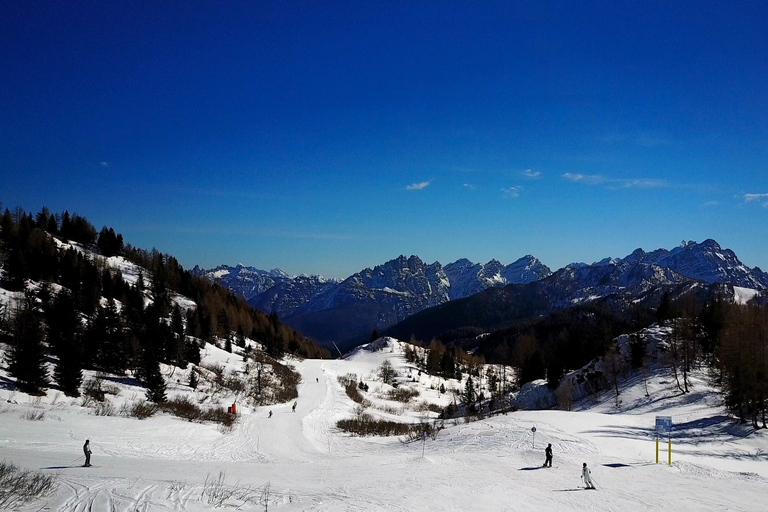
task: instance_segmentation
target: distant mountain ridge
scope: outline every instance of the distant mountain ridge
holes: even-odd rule
[[[471,296],[420,312],[385,331],[387,335],[404,339],[414,335],[421,339],[430,339],[455,329],[470,327],[486,332],[521,322],[544,317],[556,311],[573,306],[596,304],[624,316],[635,307],[656,308],[663,294],[668,293],[674,298],[691,292],[705,298],[718,295],[735,300],[756,296],[737,292],[734,287],[748,288],[765,293],[768,289],[768,275],[758,268],[751,269],[741,263],[731,249],[723,249],[712,239],[701,243],[685,242],[671,251],[661,249],[648,254],[640,248],[622,259],[608,258],[592,264],[577,263],[569,265],[540,280],[524,285],[507,286],[502,289],[488,289]]]
[[[493,286],[530,282],[550,274],[550,269],[533,256],[526,256],[506,266],[494,259],[484,265],[462,259],[444,267],[438,262],[426,264],[417,256],[401,256],[372,268],[366,268],[343,280],[327,279],[320,276],[290,276],[278,269],[267,272],[253,267],[223,265],[210,270],[203,270],[196,266],[192,272],[218,282],[247,299],[252,306],[264,312],[276,312],[285,323],[322,342],[341,341],[369,334],[374,329],[382,329],[394,324],[421,310],[478,292]]]
[[[701,243],[688,241],[671,250],[658,249],[649,253],[639,248],[624,258],[608,258],[592,264],[574,263],[553,273],[535,257],[527,255],[506,266],[494,259],[485,264],[475,263],[463,258],[443,266],[438,262],[426,264],[417,256],[401,256],[374,267],[364,269],[343,280],[327,279],[320,276],[290,276],[277,268],[269,272],[239,265],[235,267],[221,266],[208,271],[195,267],[192,272],[215,280],[246,298],[251,305],[264,312],[275,312],[288,325],[326,344],[363,338],[375,329],[384,330],[424,310],[491,289],[511,285],[541,284],[526,288],[539,298],[530,303],[540,305],[525,314],[542,314],[555,309],[617,295],[634,301],[648,292],[655,297],[660,288],[683,286],[692,282],[721,283],[758,290],[768,290],[768,275],[759,268],[750,268],[743,264],[730,249],[723,249],[716,241],[709,239]]]
[[[760,290],[768,289],[768,273],[763,272],[759,267],[750,268],[743,264],[732,250],[722,248],[714,239],[708,239],[700,243],[692,241],[684,241],[677,247],[671,250],[661,249],[646,253],[641,247],[622,259],[606,258],[591,265],[576,263],[567,266],[571,268],[580,268],[613,264],[620,265],[626,263],[639,263],[650,264],[673,270],[681,275],[708,283],[723,282],[742,287]]]

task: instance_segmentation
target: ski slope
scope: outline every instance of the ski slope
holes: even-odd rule
[[[356,404],[347,397],[336,377],[353,372],[370,383],[372,398],[382,385],[373,378],[377,367],[388,358],[401,374],[409,372],[398,343],[384,343],[378,351],[359,350],[345,360],[306,360],[293,363],[302,376],[295,413],[289,404],[255,408],[239,407],[240,420],[232,431],[222,432],[216,425],[192,423],[164,414],[144,420],[90,414],[73,399],[63,399],[52,391],[38,403],[12,389],[5,374],[0,375],[0,459],[56,475],[58,486],[55,495],[23,506],[20,510],[79,511],[142,511],[265,510],[296,511],[403,511],[486,510],[490,511],[571,510],[631,511],[664,510],[684,511],[757,510],[764,506],[768,483],[768,437],[737,425],[725,416],[712,389],[702,379],[694,381],[691,395],[678,395],[664,374],[650,377],[647,398],[643,382],[627,382],[619,406],[610,394],[578,405],[578,411],[517,411],[472,422],[448,421],[435,440],[405,444],[397,438],[359,438],[336,430],[335,421],[354,415]],[[673,440],[673,465],[655,464],[653,429],[655,415],[671,415],[677,428]],[[206,483],[221,477],[232,494],[219,505],[203,494]],[[582,462],[590,466],[598,491],[583,491],[580,479]],[[93,468],[80,467],[84,439],[91,439]],[[420,415],[405,409],[400,413],[377,411],[378,415],[399,417],[400,421],[416,421]],[[553,444],[554,468],[541,468],[546,444]],[[43,421],[30,421],[21,417],[32,409],[46,412]],[[421,398],[437,402],[440,394],[424,385]]]

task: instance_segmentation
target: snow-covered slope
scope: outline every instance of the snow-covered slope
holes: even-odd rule
[[[230,432],[164,415],[144,420],[90,414],[76,403],[50,393],[38,402],[5,387],[0,393],[0,458],[56,476],[58,485],[54,496],[23,506],[22,510],[98,510],[187,511],[220,510],[327,511],[458,510],[555,511],[609,510],[758,511],[768,489],[768,440],[764,433],[741,429],[726,417],[710,385],[703,378],[694,382],[694,394],[679,396],[663,373],[651,376],[647,399],[642,381],[623,385],[624,404],[617,408],[610,396],[580,402],[574,411],[519,411],[468,423],[448,421],[435,439],[403,444],[399,438],[363,438],[346,435],[335,427],[336,420],[355,416],[357,405],[347,397],[336,377],[353,374],[368,382],[373,414],[411,422],[434,417],[411,406],[387,408],[386,386],[373,376],[387,359],[400,374],[403,383],[421,392],[418,400],[434,402],[451,400],[434,389],[435,379],[415,371],[403,358],[404,345],[394,340],[381,340],[340,360],[306,360],[293,363],[303,376],[295,413],[290,404],[240,409],[240,420]],[[655,464],[654,420],[657,415],[673,416],[672,465]],[[76,465],[85,437],[91,440],[94,467],[82,468]],[[580,471],[583,461],[590,466],[598,491],[581,491]],[[207,356],[236,368],[242,359],[213,352]],[[545,445],[553,445],[554,468],[542,469]],[[46,413],[39,422],[23,419],[32,410]],[[124,398],[141,392],[120,386]],[[220,502],[209,492],[218,488]]]

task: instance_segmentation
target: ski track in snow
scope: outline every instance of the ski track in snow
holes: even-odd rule
[[[302,376],[295,413],[290,403],[244,410],[232,432],[220,433],[215,426],[185,422],[165,415],[142,421],[111,417],[100,418],[58,406],[59,421],[27,422],[18,417],[29,405],[12,403],[1,410],[0,457],[34,469],[42,468],[57,475],[58,489],[53,497],[26,505],[21,510],[140,512],[198,512],[216,509],[203,494],[206,479],[212,481],[222,474],[228,487],[248,491],[246,498],[226,500],[221,510],[264,510],[260,493],[270,484],[270,511],[358,511],[469,510],[510,511],[545,510],[572,511],[593,509],[621,512],[653,510],[700,511],[747,510],[766,495],[768,471],[763,472],[768,444],[762,434],[744,439],[728,434],[729,430],[712,419],[710,427],[690,427],[674,440],[673,466],[652,463],[654,448],[649,425],[660,406],[652,403],[629,414],[611,412],[517,411],[472,422],[448,421],[436,439],[402,444],[398,438],[358,438],[337,431],[335,421],[352,415],[355,407],[337,381],[337,376],[353,372],[367,380],[376,364],[393,355],[363,354],[351,361],[304,361],[295,363]],[[672,410],[678,423],[698,424],[718,414],[712,403],[696,404],[678,400]],[[79,449],[85,431],[92,438],[94,469],[60,465],[56,461],[69,460]],[[598,491],[583,492],[579,470],[583,461],[590,464]],[[546,444],[553,444],[554,468],[541,468]],[[666,461],[666,446],[659,456]],[[607,400],[597,408],[610,408]]]

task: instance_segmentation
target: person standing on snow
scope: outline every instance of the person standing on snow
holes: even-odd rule
[[[546,459],[543,466],[546,467],[552,467],[552,448],[551,443],[546,447],[545,452]]]
[[[297,404],[297,402],[295,401],[292,407],[292,412],[295,412]]]
[[[83,446],[83,449],[85,457],[85,462],[84,467],[89,467],[91,466],[90,462],[91,450],[89,443],[89,440],[86,440]]]
[[[593,482],[592,482],[590,469],[588,468],[586,463],[583,463],[582,479],[587,489],[595,489]]]

